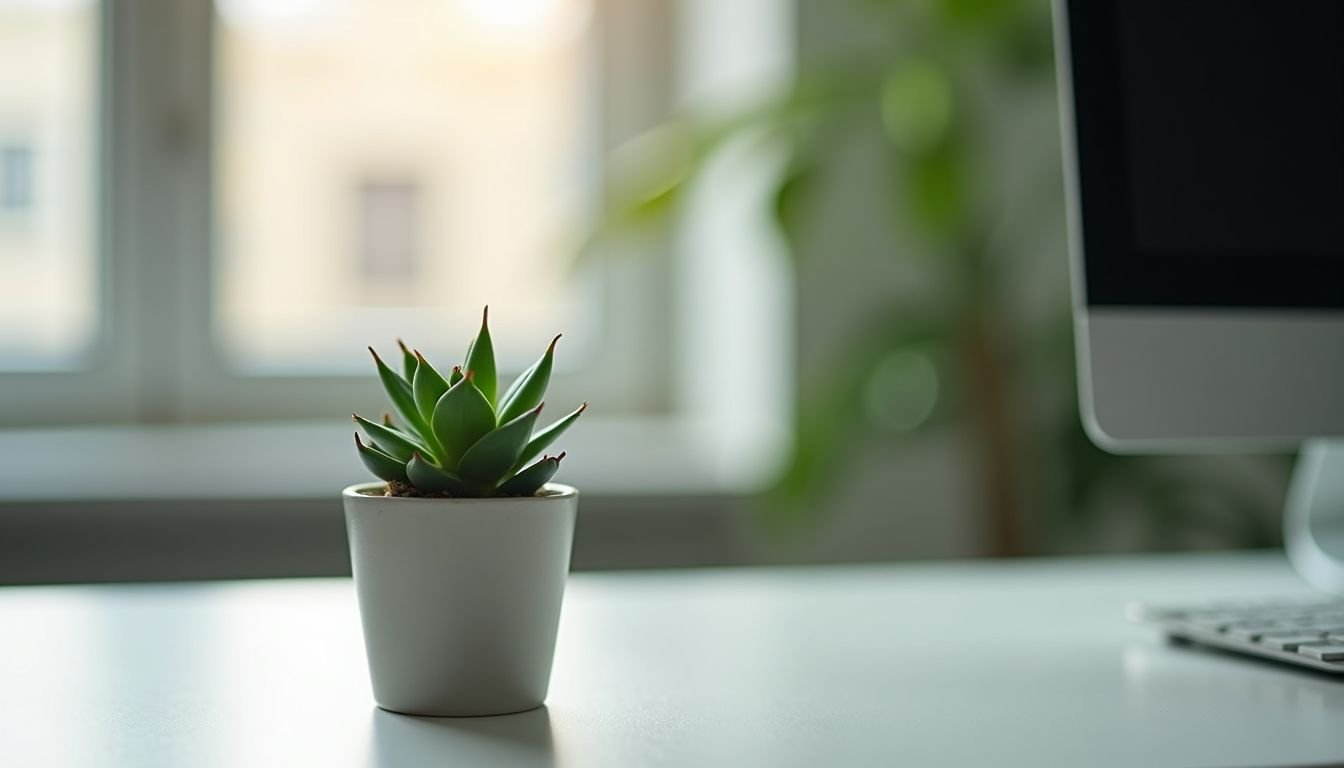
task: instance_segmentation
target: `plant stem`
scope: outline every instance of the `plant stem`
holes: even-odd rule
[[[1011,408],[1010,378],[997,341],[992,320],[985,311],[976,311],[969,320],[962,346],[967,394],[966,427],[978,457],[984,519],[983,554],[996,557],[1020,556],[1025,553],[1021,538],[1020,489],[1016,457],[1019,446],[1018,427]]]

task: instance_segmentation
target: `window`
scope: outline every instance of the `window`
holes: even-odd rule
[[[33,152],[31,147],[25,144],[14,143],[0,146],[0,211],[0,215],[18,215],[27,214],[34,206],[33,180]]]
[[[395,287],[407,290],[417,276],[417,253],[421,248],[422,226],[418,219],[420,212],[420,187],[415,182],[365,182],[359,186],[357,224],[358,276],[374,283],[389,282]],[[371,297],[385,299],[394,297]]]
[[[90,0],[14,0],[0,4],[0,371],[48,371],[76,366],[85,359],[96,339],[99,306],[94,207],[97,174],[94,150],[98,120],[96,77],[97,6]]]
[[[733,260],[756,246],[711,226],[687,228],[688,259],[669,246],[611,264],[569,263],[574,244],[596,209],[601,158],[675,110],[683,74],[717,87],[731,79],[713,64],[720,53],[740,57],[752,46],[715,44],[689,52],[695,67],[678,66],[679,37],[693,27],[673,0],[625,3],[602,0],[172,0],[99,4],[92,0],[9,0],[0,8],[0,147],[29,147],[5,158],[0,194],[31,200],[26,231],[0,225],[0,425],[320,419],[339,427],[351,409],[376,412],[385,405],[362,348],[371,343],[389,351],[399,335],[434,358],[459,359],[488,302],[504,375],[530,364],[557,330],[565,333],[549,397],[557,409],[594,400],[590,432],[617,460],[603,474],[648,486],[629,466],[702,463],[736,442],[716,439],[749,412],[785,413],[756,380],[785,381],[768,366],[787,367],[778,306],[759,299],[758,267]],[[730,37],[773,41],[751,17],[770,3],[757,0]],[[722,220],[750,199],[734,192],[732,206],[709,205]],[[739,440],[773,441],[773,431],[741,428]],[[622,450],[634,437],[660,449],[642,454]],[[611,419],[613,433],[593,429],[598,418]],[[697,0],[698,14],[727,7]]]

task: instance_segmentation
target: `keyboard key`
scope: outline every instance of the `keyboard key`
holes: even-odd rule
[[[1298,650],[1300,646],[1313,643],[1324,644],[1324,637],[1319,634],[1266,634],[1261,637],[1259,642],[1266,646],[1285,651],[1293,651]]]
[[[1309,657],[1331,662],[1340,661],[1344,661],[1344,644],[1326,644],[1324,645],[1302,645],[1298,647],[1298,652]]]

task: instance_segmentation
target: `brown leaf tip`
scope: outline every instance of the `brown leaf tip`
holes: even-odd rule
[[[553,353],[556,345],[558,341],[562,336],[562,334],[557,334],[550,343],[547,350],[547,354]]]

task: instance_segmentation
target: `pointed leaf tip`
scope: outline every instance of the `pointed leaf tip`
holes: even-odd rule
[[[556,345],[559,340],[562,336],[562,334],[557,334],[553,339],[548,346],[548,352],[553,353]]]
[[[388,425],[381,425],[360,417],[356,414],[353,419],[362,429],[364,434],[370,442],[371,446],[401,462],[408,461],[413,450],[426,450],[418,441]]]
[[[398,338],[397,343],[402,354],[403,376],[407,381],[413,379],[417,363],[416,359],[402,339]]]
[[[520,456],[518,463],[514,467],[515,471],[520,469],[535,457],[543,454],[544,449],[550,446],[570,426],[581,416],[586,407],[586,403],[535,434]]]
[[[355,441],[358,455],[365,466],[371,473],[383,480],[390,482],[397,481],[406,483],[405,464],[397,459],[372,446],[364,445],[356,432]]]
[[[540,358],[514,380],[499,401],[499,416],[501,423],[509,421],[524,413],[529,412],[545,395],[553,366],[553,348],[561,335],[557,335]]]
[[[510,479],[500,485],[497,492],[501,495],[510,496],[528,496],[533,495],[557,473],[559,464],[557,459],[546,457],[513,475]]]

